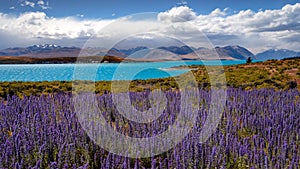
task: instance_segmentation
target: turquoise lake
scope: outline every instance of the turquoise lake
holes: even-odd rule
[[[5,65],[0,65],[0,81],[60,81],[83,80],[101,81],[104,80],[108,81],[115,80],[124,80],[147,79],[161,78],[180,75],[190,70],[185,69],[167,69],[175,66],[188,65],[208,65],[206,66],[215,65],[230,65],[243,64],[247,62],[244,60],[227,61],[228,60],[224,61],[176,61],[156,62],[122,63],[115,63],[93,64],[43,64]]]

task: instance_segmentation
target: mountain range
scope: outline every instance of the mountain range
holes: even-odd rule
[[[77,57],[80,52],[80,48],[74,47],[63,47],[56,45],[44,44],[46,45],[35,45],[24,48],[17,47],[13,48],[9,48],[2,50],[0,50],[0,56],[23,56],[36,58],[43,57],[51,58],[52,57]]]
[[[287,58],[295,57],[300,56],[300,52],[292,51],[293,50],[281,49],[269,49],[271,50],[267,50],[263,52],[256,54],[256,55],[259,60],[263,60],[278,59],[276,60]]]
[[[245,48],[239,46],[235,46],[217,47],[213,49],[203,48],[194,48],[187,46],[176,46],[160,47],[153,49],[143,46],[139,46],[134,48],[126,49],[119,49],[113,48],[109,50],[101,48],[89,48],[81,49],[77,47],[63,47],[56,45],[44,44],[46,45],[35,45],[24,48],[19,47],[13,48],[8,48],[0,51],[0,56],[14,56],[19,57],[19,56],[35,58],[50,58],[67,57],[88,56],[113,56],[122,58],[126,58],[128,57],[136,59],[157,60],[178,60],[182,59],[193,60],[201,58],[202,59],[216,59],[218,53],[221,59],[246,59],[249,57],[255,57],[250,51]]]
[[[245,60],[249,57],[260,60],[279,59],[291,57],[300,56],[300,52],[297,52],[289,50],[277,50],[271,49],[258,54],[256,56],[246,48],[236,45],[234,46],[216,47],[212,49],[204,48],[203,47],[197,48],[186,46],[164,46],[155,48],[155,49],[144,46],[138,46],[133,48],[125,49],[121,49],[113,48],[108,50],[103,48],[86,48],[82,49],[77,47],[62,47],[58,45],[48,44],[42,45],[35,45],[27,47],[21,48],[22,47],[8,48],[0,51],[0,56],[22,57],[37,58],[53,58],[86,56],[112,56],[125,59],[141,61],[153,61],[176,60],[198,60],[196,59],[211,60],[219,59],[228,60]]]

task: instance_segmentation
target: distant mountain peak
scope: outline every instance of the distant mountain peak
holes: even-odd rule
[[[22,47],[13,48],[9,48],[2,50],[0,50],[0,55],[3,56],[18,56],[37,57],[61,57],[78,56],[78,53],[79,55],[81,49],[80,48],[72,47],[62,47],[58,45],[54,44],[37,44],[31,46],[20,48]]]
[[[300,52],[292,51],[294,50],[282,49],[271,49],[267,50],[257,54],[256,55],[259,60],[265,60],[276,59],[280,59],[292,57],[300,56]]]
[[[291,51],[293,50],[284,49],[280,49],[276,48],[274,49],[270,49],[265,51],[275,51],[276,52],[281,51],[286,52]]]
[[[35,45],[27,47],[28,49],[32,49],[36,48],[37,50],[37,48],[44,49],[50,49],[61,48],[61,46],[54,44],[38,44],[36,45]]]
[[[231,57],[236,59],[240,59],[243,60],[249,58],[247,57],[256,58],[255,55],[245,48],[238,45],[232,45],[234,46],[217,47],[215,48],[220,57]]]
[[[160,47],[157,49],[165,50],[173,53],[182,55],[187,54],[193,53],[195,49],[195,48],[185,45],[183,46],[174,46],[164,47]]]
[[[47,47],[61,47],[55,44],[42,44],[40,45],[33,45],[36,47],[46,48]]]
[[[241,47],[238,45],[232,45],[231,47],[237,49]]]

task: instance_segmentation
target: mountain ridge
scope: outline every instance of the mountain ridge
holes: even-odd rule
[[[50,44],[46,44],[42,45],[34,45],[24,48],[18,47],[12,48],[8,48],[0,51],[0,56],[13,56],[17,57],[24,56],[22,57],[41,58],[56,58],[60,57],[97,56],[113,56],[121,58],[129,58],[133,57],[141,60],[145,57],[147,61],[156,60],[197,60],[201,59],[208,60],[218,59],[239,60],[244,60],[250,57],[255,58],[255,55],[247,49],[243,47],[237,45],[233,46],[217,47],[210,49],[201,47],[197,48],[186,46],[163,46],[153,49],[151,49],[145,46],[138,46],[133,48],[125,49],[121,49],[113,48],[108,50],[101,48],[86,48],[82,49],[77,47],[63,47],[58,45]]]
[[[282,49],[271,49],[264,51],[260,53],[256,54],[257,58],[261,60],[266,60],[275,59],[279,60],[280,59],[288,58],[300,56],[300,52],[292,51],[294,50]]]

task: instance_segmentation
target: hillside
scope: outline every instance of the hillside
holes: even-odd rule
[[[243,47],[236,45],[238,46],[226,46],[222,48],[223,47],[217,47],[215,48],[220,57],[220,58],[225,57],[231,57],[235,59],[246,60],[248,57],[255,58],[254,54],[252,53],[247,49]]]

